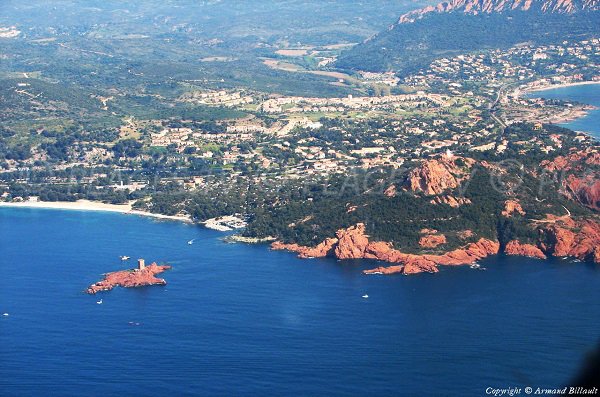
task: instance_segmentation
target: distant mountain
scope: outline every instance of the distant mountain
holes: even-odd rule
[[[398,21],[386,30],[360,44],[342,55],[336,65],[341,68],[376,71],[395,70],[407,72],[423,66],[439,56],[448,56],[456,53],[491,48],[502,48],[524,42],[545,43],[558,42],[568,39],[600,36],[600,0],[453,0],[406,13],[400,17]]]
[[[431,13],[453,13],[453,12],[473,15],[497,13],[507,13],[523,11],[527,11],[558,14],[571,14],[583,11],[597,11],[600,7],[600,1],[596,0],[546,0],[542,1],[530,0],[452,0],[454,1],[440,3],[435,6],[430,6],[404,14],[399,19],[398,24],[414,22]]]

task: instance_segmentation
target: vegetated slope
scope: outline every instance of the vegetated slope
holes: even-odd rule
[[[581,39],[589,37],[597,37],[600,33],[600,6],[597,1],[591,0],[576,1],[536,0],[523,1],[519,0],[457,0],[443,3],[404,14],[398,21],[387,30],[371,38],[340,56],[336,66],[345,69],[353,69],[375,71],[395,70],[406,73],[424,66],[434,59],[444,56],[489,48],[504,48],[528,41],[538,44],[556,43],[568,39]]]

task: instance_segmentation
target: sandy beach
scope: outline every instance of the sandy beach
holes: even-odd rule
[[[0,202],[0,207],[23,208],[53,209],[87,211],[114,212],[118,213],[142,216],[150,217],[158,219],[172,220],[192,223],[190,216],[171,216],[153,213],[132,209],[132,203],[124,204],[108,204],[100,202],[96,202],[87,200],[80,200],[75,202],[42,202],[38,201],[10,202]]]
[[[600,84],[600,81],[582,81],[580,82],[567,83],[559,84],[550,84],[542,86],[537,87],[527,88],[520,90],[520,93],[524,93],[522,94],[533,92],[544,91],[553,89],[564,88],[575,86],[585,85]]]
[[[577,119],[587,116],[589,111],[597,108],[592,105],[584,105],[583,108],[568,109],[565,111],[550,117],[543,118],[537,121],[555,124],[561,124],[571,122]],[[532,87],[516,88],[511,95],[516,98],[520,98],[529,93],[546,91],[555,89],[586,85],[600,84],[600,81],[582,81],[580,82],[558,84],[550,84]]]

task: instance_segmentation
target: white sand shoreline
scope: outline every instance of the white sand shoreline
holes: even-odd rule
[[[528,93],[546,91],[555,89],[566,88],[575,86],[590,85],[600,84],[600,81],[580,81],[582,82],[577,82],[557,84],[550,84],[541,86],[522,89],[518,89],[519,97],[523,94],[527,94]]]
[[[131,203],[125,204],[108,204],[100,202],[96,202],[87,200],[80,200],[75,202],[43,202],[39,201],[9,202],[0,202],[0,207],[17,208],[52,209],[64,210],[87,211],[112,212],[117,213],[150,217],[158,219],[171,220],[192,223],[192,219],[188,216],[172,216],[152,213],[133,209]]]
[[[600,81],[578,81],[574,83],[553,84],[549,84],[544,86],[527,89],[523,90],[523,92],[530,92],[545,91],[552,90],[558,88],[577,87],[575,86],[581,85],[596,84],[600,84]]]
[[[600,84],[600,81],[582,81],[578,82],[557,84],[549,84],[536,87],[528,87],[522,88],[520,87],[513,90],[513,95],[517,98],[519,98],[530,93],[548,91],[556,89],[571,87],[575,86],[592,85]],[[597,110],[598,108],[593,105],[584,105],[588,108],[570,111],[565,115],[557,115],[557,116],[541,120],[539,121],[554,124],[563,124],[572,122],[579,119],[584,118],[588,115],[589,111]],[[591,135],[589,132],[579,131],[587,135]]]

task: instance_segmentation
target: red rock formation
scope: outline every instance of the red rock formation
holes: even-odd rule
[[[547,258],[540,248],[530,244],[523,244],[516,240],[512,240],[506,245],[504,253],[508,255],[522,256],[543,259]]]
[[[519,214],[524,216],[525,212],[522,208],[518,200],[508,200],[504,202],[505,206],[505,207],[501,214],[505,217],[509,217],[515,213],[515,212]]]
[[[368,237],[365,234],[365,224],[360,223],[355,226],[345,229],[340,230],[336,233],[338,241],[335,250],[335,256],[339,259],[357,259],[362,258],[365,250],[369,243]]]
[[[331,256],[340,259],[373,259],[394,264],[388,267],[384,266],[366,270],[364,274],[390,274],[394,273],[411,274],[425,272],[438,273],[438,266],[450,266],[471,264],[488,256],[498,253],[500,246],[498,242],[484,239],[468,244],[463,247],[439,255],[421,254],[407,254],[393,248],[391,244],[384,242],[371,242],[365,232],[365,224],[358,224],[347,229],[341,229],[336,234],[336,238],[329,238],[313,248],[300,246],[296,244],[285,244],[278,242],[272,244],[272,249],[283,249],[297,252],[301,258]],[[600,264],[600,222],[595,220],[586,220],[576,221],[566,216],[560,217],[550,216],[540,222],[543,226],[537,228],[545,235],[544,243],[538,243],[539,247],[529,244],[523,244],[515,240],[508,243],[505,249],[505,254],[533,257],[543,259],[548,255],[570,257],[586,260],[590,259]],[[421,238],[426,245],[432,237],[438,242],[446,239],[443,235],[426,235]],[[474,235],[469,231],[464,231],[459,234],[464,238],[470,238]],[[424,228],[424,232],[430,231]]]
[[[575,150],[566,156],[559,156],[551,160],[545,160],[540,163],[541,167],[549,171],[573,171],[571,170],[579,171],[584,170],[589,166],[596,166],[600,165],[600,152],[598,152],[596,148],[589,148],[583,151]]]
[[[383,247],[381,251],[373,253],[374,259],[392,262],[402,263],[405,266],[380,267],[364,271],[365,274],[390,274],[394,273],[413,274],[424,272],[428,272],[433,273],[438,272],[437,265],[443,265],[450,266],[471,264],[490,255],[498,254],[499,248],[499,243],[481,238],[478,242],[469,244],[465,247],[454,250],[441,255],[424,255],[404,254],[398,251]]]
[[[435,248],[447,242],[445,235],[441,234],[430,234],[424,236],[420,238],[419,243],[420,246],[424,248]]]
[[[409,190],[415,192],[422,192],[427,195],[438,195],[447,190],[457,188],[460,184],[461,180],[465,177],[465,170],[456,164],[456,159],[461,159],[468,168],[474,163],[475,160],[457,157],[443,156],[438,159],[433,159],[425,160],[417,167],[410,172],[407,179],[406,184]]]
[[[300,258],[333,256],[339,259],[374,259],[391,263],[400,263],[404,266],[396,266],[391,269],[386,269],[384,273],[399,272],[406,274],[411,274],[423,272],[429,272],[434,273],[438,271],[437,265],[458,265],[469,264],[493,254],[497,254],[499,249],[499,243],[483,239],[459,249],[454,250],[441,255],[420,255],[403,253],[393,248],[388,242],[370,242],[365,233],[365,225],[360,223],[355,226],[337,231],[336,238],[327,239],[316,247],[312,248],[300,246],[296,244],[284,244],[280,242],[276,242],[271,245],[272,249],[297,252]],[[368,274],[381,271],[379,268],[364,273]]]
[[[160,266],[155,263],[153,263],[141,270],[136,269],[130,270],[125,270],[106,274],[103,280],[91,285],[86,292],[89,294],[96,294],[97,292],[110,290],[117,286],[128,288],[152,285],[166,285],[166,281],[164,279],[156,278],[155,275],[159,274],[171,268],[171,266]]]
[[[600,210],[600,180],[594,175],[588,175],[582,178],[578,178],[573,175],[569,175],[564,182],[565,189],[569,198],[593,209]]]
[[[309,247],[301,246],[297,244],[286,244],[276,241],[271,244],[271,249],[276,250],[285,250],[298,253],[298,257],[305,259],[312,258],[319,258],[328,256],[332,256],[334,246],[337,244],[338,240],[337,238],[328,238],[313,248]]]
[[[562,218],[551,225],[541,229],[546,235],[546,239],[548,243],[545,248],[547,253],[558,257],[573,257],[582,260],[591,260],[596,263],[600,263],[600,255],[599,251],[600,243],[600,222],[593,220],[587,220],[575,221],[569,218]]]

